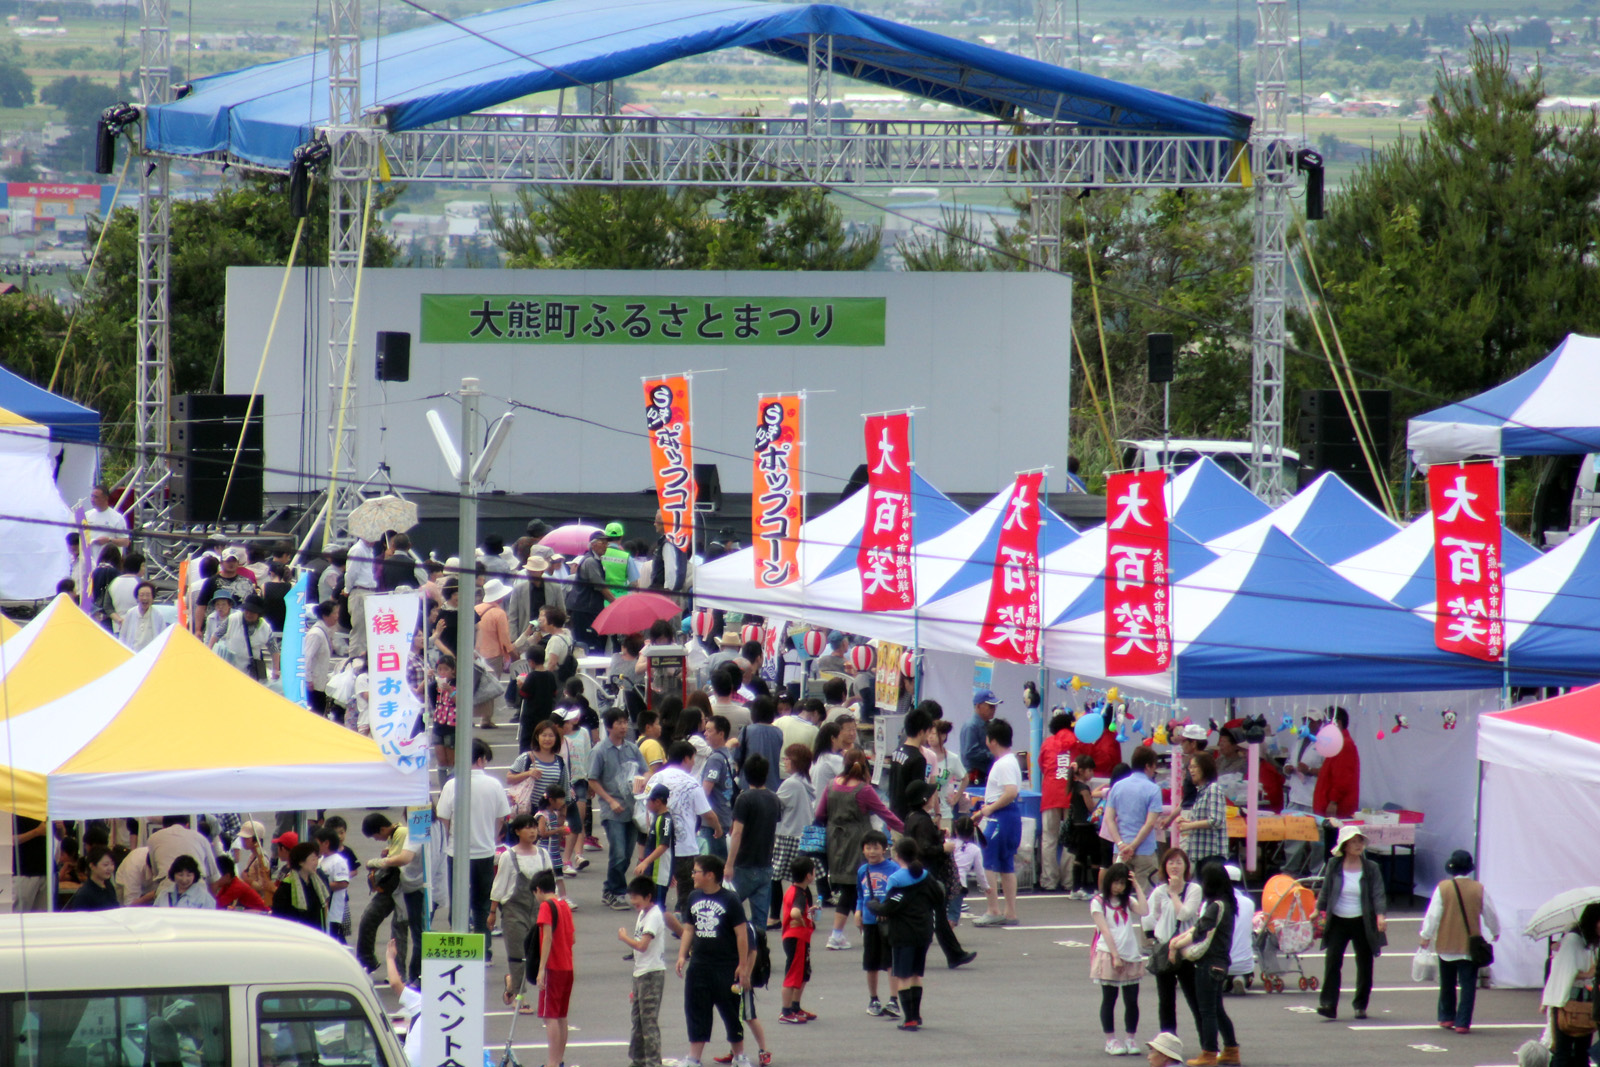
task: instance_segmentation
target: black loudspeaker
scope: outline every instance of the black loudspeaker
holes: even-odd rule
[[[1356,426],[1346,409],[1338,390],[1308,390],[1301,393],[1300,415],[1297,426],[1301,443],[1301,468],[1308,471],[1335,473],[1352,488],[1381,507],[1382,501],[1356,434]],[[1392,393],[1387,390],[1362,390],[1359,395],[1373,439],[1373,445],[1380,468],[1386,470],[1391,458]]]
[[[722,493],[718,466],[713,463],[696,463],[693,468],[696,487],[696,498],[695,511],[703,513],[714,513],[720,509]]]
[[[174,507],[179,521],[194,523],[238,523],[259,521],[263,518],[264,450],[263,397],[257,397],[252,409],[249,395],[187,394],[174,398],[171,436]],[[234,468],[234,451],[239,445],[241,426],[244,430],[243,445]],[[251,409],[249,423],[245,424],[246,409]],[[229,485],[230,467],[234,472]]]
[[[1173,335],[1169,333],[1149,333],[1147,337],[1148,363],[1148,381],[1153,384],[1170,383],[1174,377],[1174,342]]]
[[[377,335],[376,352],[376,381],[408,382],[409,376],[411,334],[401,331],[379,331]]]

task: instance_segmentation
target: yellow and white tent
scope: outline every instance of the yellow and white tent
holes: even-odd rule
[[[20,631],[13,626],[9,636],[0,638],[0,721],[63,697],[131,659],[134,654],[76,606],[68,595],[59,595]],[[6,633],[5,626],[0,624],[0,636]]]
[[[7,616],[0,615],[0,642],[3,642],[18,634],[21,628]]]
[[[0,721],[0,809],[35,818],[67,819],[179,812],[287,810],[427,804],[429,783],[425,771],[402,771],[385,760],[377,743],[286,701],[224,662],[188,632],[174,626],[126,662],[58,698]]]

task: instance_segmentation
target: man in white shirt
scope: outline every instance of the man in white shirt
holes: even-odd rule
[[[345,584],[351,627],[348,652],[352,656],[364,656],[366,651],[367,625],[365,600],[368,594],[377,592],[380,584],[380,569],[383,549],[373,543],[357,538],[346,553]]]
[[[1288,785],[1285,813],[1311,813],[1317,777],[1324,758],[1315,748],[1315,733],[1307,727],[1297,739],[1285,762],[1285,773]],[[1307,877],[1319,864],[1320,854],[1314,848],[1319,842],[1287,841],[1284,848],[1284,872]]]
[[[988,911],[973,922],[978,926],[1017,925],[1015,858],[1021,843],[1021,811],[1017,802],[1022,782],[1020,763],[1011,751],[1013,736],[1011,723],[995,717],[986,727],[986,744],[993,758],[986,784],[984,803],[974,814],[974,823],[980,822],[987,839],[984,849],[984,870],[988,878]],[[1005,911],[1001,913],[998,906],[997,884],[1005,894]]]
[[[84,520],[89,540],[87,551],[91,564],[97,564],[102,550],[110,544],[124,549],[130,544],[128,519],[110,504],[108,489],[104,486],[96,485],[91,491],[90,506],[85,512]]]
[[[473,738],[469,824],[462,829],[469,835],[470,888],[470,922],[472,931],[488,936],[488,914],[493,881],[496,849],[505,821],[511,810],[505,787],[485,771],[493,754],[490,746],[480,738]],[[437,803],[437,817],[450,835],[450,880],[454,884],[454,835],[456,831],[453,821],[458,779],[453,778],[444,785]]]
[[[647,794],[659,784],[669,788],[668,810],[674,829],[673,874],[677,887],[675,910],[681,922],[687,922],[687,902],[692,889],[693,860],[699,853],[697,828],[698,818],[705,817],[707,827],[722,828],[698,777],[693,772],[696,751],[688,741],[676,741],[667,750],[667,765],[648,779],[645,789]]]

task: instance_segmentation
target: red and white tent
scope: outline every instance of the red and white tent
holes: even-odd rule
[[[1520,935],[1533,911],[1558,893],[1579,886],[1600,884],[1600,854],[1592,845],[1593,829],[1600,824],[1600,685],[1479,717],[1477,753],[1482,765],[1479,831],[1478,877],[1484,882],[1503,926],[1492,971],[1495,986],[1534,987],[1543,985],[1546,942],[1528,940]]]

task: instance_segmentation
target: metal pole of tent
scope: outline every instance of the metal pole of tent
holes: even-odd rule
[[[451,929],[458,933],[467,932],[470,926],[471,778],[474,716],[476,572],[475,562],[477,511],[473,466],[476,458],[475,429],[480,393],[478,378],[463,378],[460,391],[461,411],[460,470],[458,476],[459,506],[458,567],[458,622],[456,648],[456,728],[454,805],[451,820],[453,860],[450,882]]]

